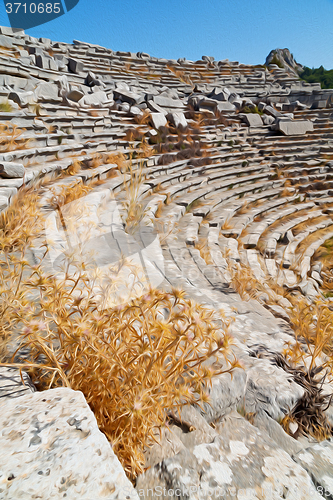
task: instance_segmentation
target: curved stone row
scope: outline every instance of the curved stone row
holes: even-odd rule
[[[21,186],[43,177],[43,210],[52,216],[52,197],[66,188],[91,184],[91,216],[95,217],[107,191],[120,212],[112,223],[110,246],[119,247],[125,240],[128,252],[142,252],[155,235],[159,234],[160,254],[153,247],[145,253],[152,281],[165,289],[182,288],[190,298],[214,308],[227,317],[236,317],[230,329],[235,340],[234,351],[245,368],[236,373],[234,383],[221,377],[214,386],[214,411],[222,418],[229,410],[243,404],[245,412],[268,415],[270,431],[305,392],[273,359],[294,337],[287,323],[289,302],[280,290],[295,290],[311,299],[318,297],[322,283],[321,268],[316,258],[318,248],[333,235],[333,124],[332,91],[303,82],[277,66],[251,66],[205,56],[199,61],[157,59],[144,53],[117,52],[79,41],[69,44],[31,37],[21,32],[0,28],[0,209],[4,211]],[[237,268],[247,280],[247,269],[251,270],[251,286],[258,286],[256,300],[243,301],[232,285]],[[135,206],[132,232],[127,231],[126,219],[130,185]],[[303,463],[296,472],[312,485]],[[60,230],[53,224],[54,240],[61,240]],[[294,498],[313,498],[314,489],[309,495]],[[34,259],[40,250],[36,241]],[[316,475],[316,482],[323,485],[322,478]],[[303,447],[297,443],[297,452]]]

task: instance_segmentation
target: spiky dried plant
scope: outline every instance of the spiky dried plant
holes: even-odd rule
[[[99,273],[98,269],[93,274],[77,255],[73,255],[60,275],[45,265],[48,255],[47,245],[43,256],[32,258],[35,238],[41,238],[41,216],[38,205],[38,190],[32,188],[21,191],[11,206],[1,217],[0,247],[3,255],[0,264],[1,301],[0,308],[0,329],[1,363],[28,370],[39,389],[62,386],[82,391],[95,414],[100,428],[106,434],[131,479],[143,470],[144,461],[143,450],[155,440],[156,430],[164,424],[168,410],[175,410],[184,404],[208,402],[207,388],[214,375],[231,371],[238,364],[231,350],[232,340],[228,332],[229,322],[212,311],[185,298],[184,292],[174,289],[169,293],[150,289],[142,296],[133,298],[124,303],[107,307],[105,299],[110,287],[116,289],[120,285],[117,273],[125,263],[121,261],[109,278],[109,286],[100,287],[102,299],[96,295],[96,281]],[[61,202],[71,200],[73,195],[65,193]]]

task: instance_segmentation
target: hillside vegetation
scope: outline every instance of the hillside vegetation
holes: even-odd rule
[[[318,68],[314,68],[310,69],[309,67],[305,67],[304,71],[300,75],[301,79],[309,83],[313,83],[320,82],[321,84],[321,88],[325,89],[329,89],[333,88],[333,69],[327,71],[322,65]]]

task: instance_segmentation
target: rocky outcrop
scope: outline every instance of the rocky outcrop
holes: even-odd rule
[[[324,490],[314,484],[304,468],[297,463],[281,448],[238,414],[231,414],[222,421],[217,427],[213,437],[206,433],[206,438],[191,449],[184,448],[171,458],[161,461],[138,478],[136,488],[141,499],[146,498],[152,499],[159,495],[162,499],[172,498],[192,499],[213,498],[229,500],[236,498],[252,498],[265,499],[270,498],[294,500],[321,500],[325,496],[319,493]],[[305,454],[299,456],[305,458]]]
[[[29,500],[36,498],[55,500],[66,497],[70,499],[79,498],[83,500],[100,499],[106,500],[132,498],[138,498],[105,436],[99,430],[94,416],[80,392],[62,388],[23,396],[18,399],[0,399],[0,489],[0,496],[3,500],[16,499]]]
[[[286,49],[275,49],[270,52],[266,59],[265,63],[266,65],[279,63],[279,65],[291,74],[298,76],[301,71],[303,70],[303,66],[295,61],[293,54],[290,53],[289,49],[285,48]]]

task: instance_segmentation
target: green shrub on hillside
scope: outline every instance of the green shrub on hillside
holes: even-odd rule
[[[318,82],[321,83],[321,89],[333,89],[333,69],[329,70],[324,69],[322,65],[319,68],[314,68],[310,69],[309,67],[305,67],[304,71],[300,75],[301,79],[309,83],[314,83]]]

